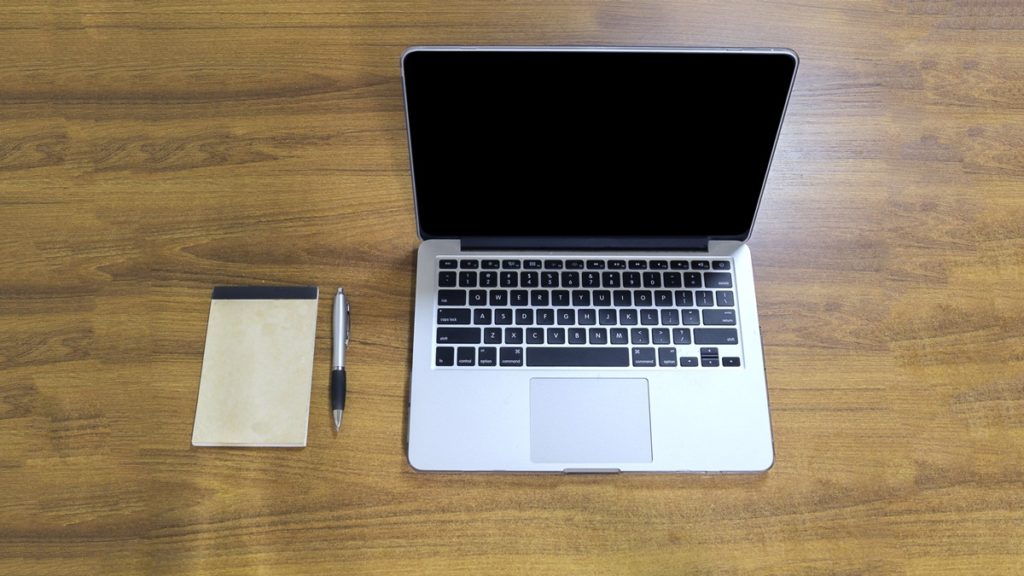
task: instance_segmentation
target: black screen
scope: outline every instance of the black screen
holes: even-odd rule
[[[406,106],[420,235],[425,238],[533,236],[550,237],[689,237],[744,240],[749,234],[796,69],[796,56],[789,52],[546,50],[452,50],[424,49],[407,52],[403,63]]]

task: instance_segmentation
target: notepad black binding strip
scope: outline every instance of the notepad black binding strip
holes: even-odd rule
[[[315,286],[219,286],[213,288],[212,299],[239,300],[297,299],[317,299],[319,289]]]

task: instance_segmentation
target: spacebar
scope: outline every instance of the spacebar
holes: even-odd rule
[[[629,353],[627,348],[619,347],[597,348],[565,348],[559,347],[548,348],[526,347],[526,366],[563,366],[624,367],[629,366]]]

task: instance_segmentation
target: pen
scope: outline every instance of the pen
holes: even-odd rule
[[[345,353],[349,339],[350,324],[349,305],[343,289],[339,287],[334,301],[333,318],[333,343],[332,366],[330,390],[331,402],[335,432],[339,432],[342,419],[346,395]]]

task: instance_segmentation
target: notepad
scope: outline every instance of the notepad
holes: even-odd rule
[[[217,287],[213,290],[192,440],[193,446],[302,447],[306,445],[312,379],[318,295],[317,287]]]

